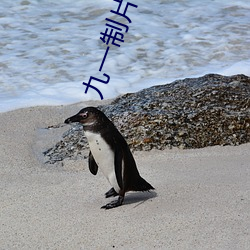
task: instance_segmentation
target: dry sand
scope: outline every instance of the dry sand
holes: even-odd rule
[[[42,150],[46,149],[59,140],[62,134],[68,127],[58,129],[46,130],[42,128],[59,123],[88,104],[85,103],[67,106],[53,107],[39,107],[22,109],[0,114],[1,139],[0,162],[0,249],[160,249],[250,249],[250,144],[241,145],[236,147],[223,147],[219,146],[208,148],[192,150],[173,150],[142,152],[134,153],[141,175],[156,188],[155,192],[146,193],[127,193],[123,206],[108,211],[99,208],[108,202],[103,195],[110,187],[101,172],[94,176],[88,171],[87,160],[65,161],[63,165],[44,165],[41,161]]]

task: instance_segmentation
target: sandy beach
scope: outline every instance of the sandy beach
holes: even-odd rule
[[[1,139],[0,162],[0,249],[157,249],[250,249],[250,143],[237,146],[220,146],[191,150],[172,149],[161,151],[154,150],[147,152],[133,152],[141,175],[156,188],[154,192],[140,193],[127,193],[123,206],[108,211],[99,208],[108,202],[103,195],[110,187],[107,181],[100,171],[95,177],[88,170],[87,159],[78,161],[66,160],[61,164],[54,165],[43,164],[42,152],[56,143],[68,128],[67,126],[57,129],[46,130],[46,127],[60,123],[83,108],[92,103],[79,103],[74,105],[51,107],[38,107],[22,109],[0,114]]]

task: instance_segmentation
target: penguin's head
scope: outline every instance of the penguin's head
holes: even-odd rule
[[[78,122],[82,124],[85,128],[90,127],[101,125],[103,122],[104,121],[109,119],[101,112],[101,111],[94,107],[88,107],[81,110],[75,115],[66,119],[65,122],[67,124]]]

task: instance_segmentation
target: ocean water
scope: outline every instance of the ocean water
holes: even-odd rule
[[[99,94],[91,87],[85,95],[85,87],[81,82],[87,82],[91,76],[105,80],[104,72],[111,78],[107,84],[92,80],[91,85],[95,86],[102,92],[104,99],[113,98],[123,93],[132,92],[154,85],[167,83],[177,79],[200,76],[209,73],[215,73],[230,75],[242,73],[250,76],[250,0],[240,0],[153,0],[131,0],[130,3],[137,4],[138,8],[129,6],[126,13],[132,22],[130,24],[126,19],[109,12],[118,8],[118,3],[111,0],[62,0],[58,1],[46,0],[1,0],[0,8],[0,113],[19,108],[40,105],[56,105],[73,103],[88,100],[100,100]],[[124,27],[120,26],[124,35],[124,43],[120,42],[120,47],[111,44],[101,72],[98,72],[107,47],[100,39],[100,32],[104,32],[106,28],[106,18],[118,21],[128,26],[129,30],[126,34]],[[126,0],[121,6],[122,13],[126,5]]]

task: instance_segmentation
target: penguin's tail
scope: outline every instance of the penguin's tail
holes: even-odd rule
[[[140,176],[139,177],[133,186],[131,191],[145,191],[154,190],[154,187],[145,180]]]

